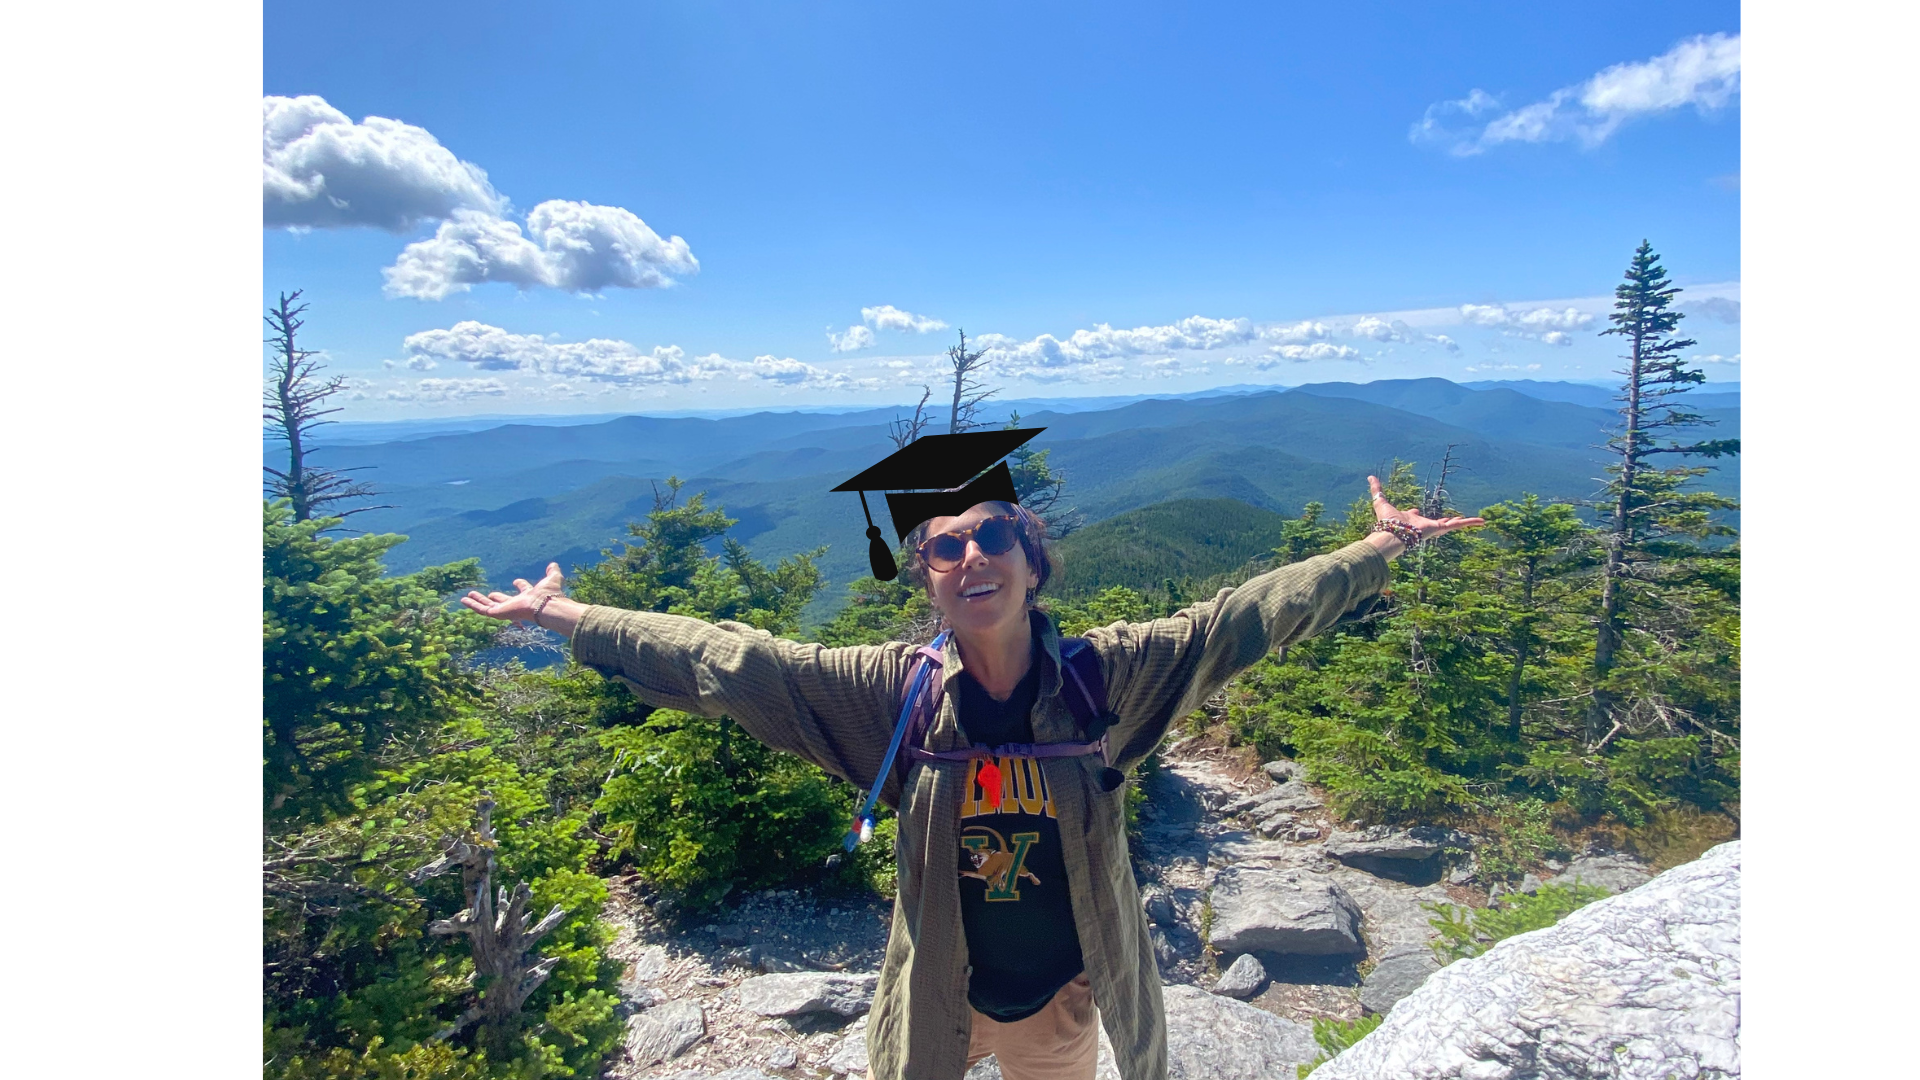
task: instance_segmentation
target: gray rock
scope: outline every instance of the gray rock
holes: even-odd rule
[[[756,968],[756,951],[751,945],[728,950],[721,958],[721,962],[726,965],[748,968]]]
[[[1362,1006],[1370,1013],[1383,1014],[1390,1012],[1397,1003],[1415,990],[1441,966],[1429,948],[1399,952],[1381,959],[1363,981],[1360,997]]]
[[[1159,925],[1169,925],[1175,921],[1175,911],[1171,896],[1162,888],[1150,888],[1143,893],[1143,907],[1146,915],[1151,923]]]
[[[1530,895],[1536,893],[1543,883],[1541,879],[1536,875],[1529,873],[1524,876],[1516,890]]]
[[[669,962],[665,946],[651,945],[642,949],[621,981],[619,988],[623,996],[637,999],[639,990],[650,985],[664,974]]]
[[[1306,842],[1317,840],[1321,833],[1320,827],[1304,824],[1294,826],[1287,834],[1287,838],[1295,842]]]
[[[758,961],[758,968],[765,973],[783,973],[804,972],[813,970],[779,956],[771,954],[760,954]]]
[[[1464,833],[1433,826],[1416,826],[1403,831],[1381,832],[1370,829],[1357,836],[1336,836],[1326,844],[1326,853],[1348,865],[1380,876],[1422,885],[1438,881],[1446,862],[1454,853],[1468,851],[1470,843]]]
[[[846,1028],[844,1034],[826,1061],[827,1068],[836,1075],[851,1074],[858,1080],[864,1080],[868,1066],[867,1039],[868,1017],[863,1015]]]
[[[662,989],[654,987],[639,987],[627,998],[637,1010],[652,1008],[665,1003],[670,999],[669,995]]]
[[[791,1069],[797,1066],[799,1058],[798,1049],[789,1043],[777,1047],[769,1054],[765,1061],[765,1068],[773,1070],[782,1070]]]
[[[634,1064],[644,1066],[666,1061],[678,1056],[700,1040],[705,1033],[704,1015],[699,1005],[691,1000],[668,1001],[636,1015],[628,1020],[625,1047]]]
[[[1213,989],[1214,993],[1240,999],[1245,999],[1256,995],[1267,980],[1267,972],[1253,954],[1246,953],[1239,956],[1222,975]]]
[[[1220,811],[1227,814],[1245,812],[1260,816],[1279,811],[1301,811],[1317,809],[1325,804],[1302,781],[1292,780],[1265,791],[1243,796],[1226,803]]]
[[[747,944],[749,937],[749,932],[746,927],[733,924],[724,924],[715,926],[714,932],[717,943],[722,946],[738,946]]]
[[[1193,986],[1173,985],[1163,989],[1168,1028],[1169,1080],[1262,1080],[1269,1077],[1294,1077],[1297,1067],[1319,1054],[1310,1026],[1287,1020],[1245,1003],[1207,993]]]
[[[793,1016],[819,1012],[832,1012],[838,1015],[850,1017],[865,1013],[870,1007],[877,983],[877,974],[805,973],[768,974],[747,979],[738,986],[739,1003],[745,1009],[763,1016]]]
[[[725,1071],[707,1076],[704,1080],[778,1080],[768,1075],[759,1069],[749,1066],[739,1066]]]
[[[1645,865],[1625,854],[1610,853],[1577,857],[1564,871],[1549,879],[1546,884],[1564,887],[1582,884],[1600,887],[1617,894],[1636,888],[1652,879],[1652,875]]]
[[[1309,955],[1340,955],[1365,952],[1359,932],[1361,911],[1344,889],[1326,878],[1296,870],[1237,865],[1218,872],[1211,895],[1212,919],[1208,942],[1223,952],[1267,951]]]
[[[1260,819],[1255,826],[1255,832],[1264,837],[1271,838],[1285,834],[1289,834],[1297,827],[1298,819],[1294,812],[1280,811]]]
[[[1289,780],[1299,779],[1303,774],[1302,767],[1296,762],[1285,760],[1278,760],[1268,762],[1262,765],[1263,771],[1271,778],[1278,783],[1283,783]]]
[[[1443,967],[1393,1009],[1376,1031],[1314,1073],[1321,1080],[1358,1080],[1392,1076],[1432,1080],[1567,1080],[1606,1077],[1622,1080],[1733,1080],[1740,1075],[1739,1004],[1741,975],[1739,903],[1740,844],[1736,841],[1713,848],[1698,860],[1662,874],[1638,889],[1592,903],[1548,928],[1506,939],[1481,956]]]

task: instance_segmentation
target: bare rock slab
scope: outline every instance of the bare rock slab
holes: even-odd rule
[[[1294,1077],[1297,1067],[1319,1054],[1310,1026],[1291,1021],[1246,1004],[1183,985],[1171,985],[1162,990],[1168,1024],[1169,1080],[1265,1080],[1270,1077]]]
[[[1375,839],[1364,839],[1336,836],[1325,845],[1326,853],[1349,866],[1380,876],[1413,884],[1426,885],[1439,880],[1448,859],[1470,847],[1468,839],[1458,831],[1432,826],[1416,826]]]
[[[1646,866],[1628,855],[1614,854],[1576,857],[1564,872],[1548,880],[1547,884],[1565,887],[1582,884],[1604,888],[1615,894],[1628,891],[1648,882],[1653,877]]]
[[[1365,953],[1360,931],[1361,910],[1344,888],[1322,876],[1298,870],[1239,865],[1225,868],[1216,875],[1211,896],[1212,918],[1208,942],[1223,952],[1269,951],[1279,953],[1326,956]]]
[[[1267,980],[1267,972],[1256,957],[1249,953],[1240,955],[1222,975],[1213,989],[1214,993],[1244,1000],[1257,994]]]
[[[1506,939],[1481,956],[1443,967],[1391,1011],[1378,1029],[1314,1073],[1321,1080],[1358,1080],[1392,1076],[1416,1080],[1665,1080],[1732,1080],[1740,1075],[1739,1035],[1740,955],[1739,893],[1740,845],[1737,841],[1715,847],[1694,862],[1669,871],[1637,889],[1590,904],[1548,928]]]
[[[1364,980],[1360,995],[1361,1005],[1370,1013],[1385,1014],[1427,980],[1441,966],[1429,948],[1404,951],[1382,958]]]
[[[867,1035],[868,1017],[864,1015],[846,1028],[840,1041],[827,1059],[826,1067],[836,1075],[852,1075],[858,1080],[864,1080],[868,1067]]]
[[[634,1016],[628,1021],[625,1045],[627,1054],[636,1064],[649,1065],[671,1060],[683,1053],[705,1035],[705,1020],[701,1007],[693,1001],[679,1000],[658,1005]]]
[[[877,984],[877,974],[807,973],[767,974],[745,980],[737,989],[739,1004],[747,1010],[767,1017],[788,1017],[820,1012],[830,1012],[847,1017],[863,1014],[870,1008]]]

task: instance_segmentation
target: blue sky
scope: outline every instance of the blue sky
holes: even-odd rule
[[[1632,247],[1650,238],[1677,280],[1710,379],[1738,379],[1740,274],[1738,5],[1372,5],[1354,11],[1287,5],[866,4],[297,5],[274,2],[265,9],[265,290],[305,289],[307,339],[354,388],[343,418],[887,403],[918,397],[958,327],[989,346],[1009,396],[1185,392],[1219,385],[1408,378],[1604,378],[1618,345],[1595,334]]]

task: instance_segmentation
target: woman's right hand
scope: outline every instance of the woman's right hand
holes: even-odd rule
[[[550,562],[544,577],[538,583],[530,583],[524,579],[516,579],[513,583],[518,593],[511,595],[501,592],[483,594],[476,590],[461,598],[461,603],[469,609],[487,617],[527,624],[538,624],[536,616],[545,616],[549,624],[559,622],[564,615],[569,623],[577,621],[578,604],[563,597],[564,577],[557,563]],[[559,628],[549,625],[550,630]]]

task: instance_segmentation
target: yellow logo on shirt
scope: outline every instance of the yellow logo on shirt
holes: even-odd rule
[[[1020,895],[1017,887],[1020,878],[1024,878],[1037,886],[1041,884],[1038,877],[1024,867],[1027,856],[1040,837],[1039,832],[1023,832],[1004,838],[997,832],[983,825],[965,826],[960,840],[965,858],[974,868],[960,870],[961,878],[972,878],[986,883],[985,899],[989,901],[1019,901]]]

